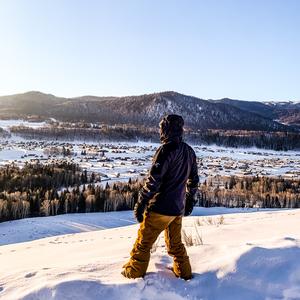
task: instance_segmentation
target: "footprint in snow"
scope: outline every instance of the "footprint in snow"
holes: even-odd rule
[[[285,237],[284,240],[291,241],[296,241],[296,239],[291,237]]]
[[[33,277],[38,273],[36,272],[32,272],[27,274],[26,273],[25,278],[29,278]]]
[[[173,262],[172,261],[171,257],[167,256],[163,256],[162,258],[161,256],[160,262],[165,264],[169,264]]]

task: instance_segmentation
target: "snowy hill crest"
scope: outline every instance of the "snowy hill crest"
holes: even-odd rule
[[[224,223],[218,222],[220,216],[205,217],[201,211],[202,216],[184,218],[184,230],[193,237],[197,234],[195,228],[201,234],[203,245],[195,244],[187,249],[192,264],[194,279],[187,281],[175,278],[171,270],[172,260],[166,253],[163,236],[160,237],[152,254],[148,271],[144,279],[129,280],[120,275],[121,266],[127,259],[137,233],[137,225],[111,229],[50,237],[29,242],[0,246],[0,262],[1,266],[0,283],[0,299],[29,300],[53,299],[58,300],[80,300],[111,299],[135,300],[139,299],[152,300],[180,299],[227,300],[280,299],[291,300],[300,299],[300,243],[299,224],[300,210],[281,211],[259,212],[224,215]]]

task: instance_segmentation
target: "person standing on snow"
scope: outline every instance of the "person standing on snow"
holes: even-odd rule
[[[153,162],[147,179],[141,191],[137,202],[134,208],[134,213],[137,220],[141,223],[138,232],[138,236],[130,254],[131,256],[128,262],[123,267],[122,275],[128,278],[134,278],[143,277],[146,273],[150,258],[150,251],[153,244],[164,229],[165,233],[165,241],[168,253],[174,258],[173,271],[176,276],[187,280],[192,278],[192,273],[189,258],[181,239],[182,216],[191,214],[195,201],[193,200],[197,190],[199,179],[195,152],[189,145],[182,141],[183,128],[184,122],[183,118],[178,115],[168,115],[160,121],[160,139],[162,144],[156,152],[153,158]]]

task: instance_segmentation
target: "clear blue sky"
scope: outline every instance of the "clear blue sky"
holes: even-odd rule
[[[249,100],[300,100],[300,1],[296,0],[171,0],[94,0],[0,0],[0,95],[37,90],[61,96],[100,95],[130,95],[172,90],[206,99],[213,99],[225,97]]]

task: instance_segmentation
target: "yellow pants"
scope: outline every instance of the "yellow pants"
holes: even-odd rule
[[[154,242],[155,242],[159,235],[164,229],[165,233],[165,240],[168,253],[174,258],[173,271],[176,276],[186,279],[190,279],[192,276],[190,262],[185,248],[181,240],[182,216],[166,216],[154,212],[144,213],[144,219],[140,226],[137,239],[131,252],[131,257],[128,263],[123,266],[124,270],[125,276],[129,278],[135,278],[144,276],[148,266],[150,258],[150,251]]]

